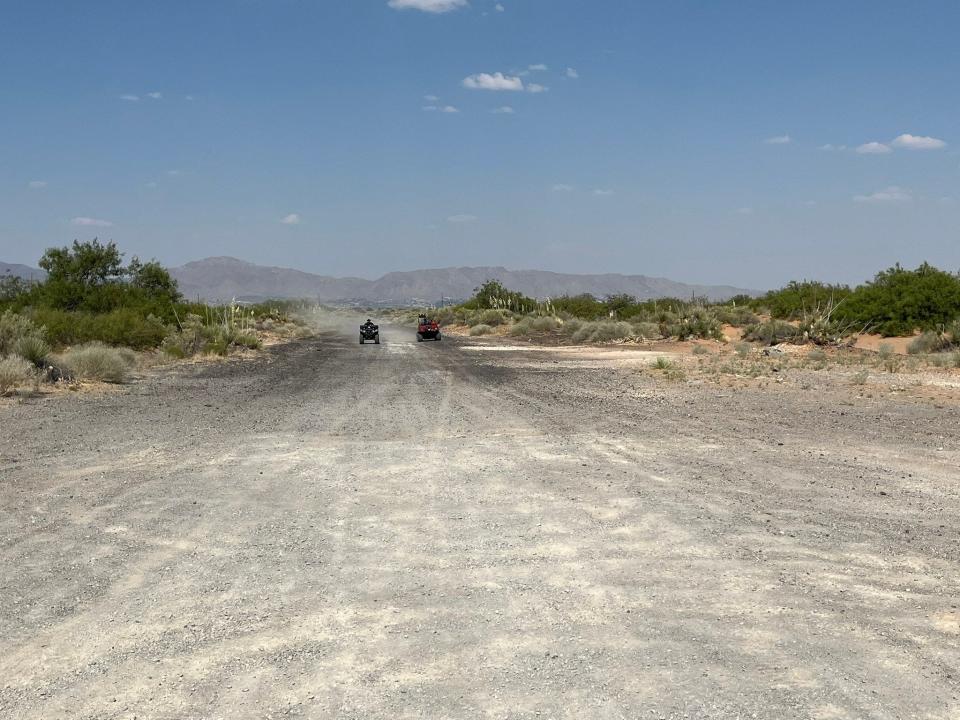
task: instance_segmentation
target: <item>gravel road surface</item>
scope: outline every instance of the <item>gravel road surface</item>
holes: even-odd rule
[[[411,330],[384,327],[383,344],[360,346],[352,331],[270,348],[252,360],[162,368],[118,392],[6,403],[0,415],[0,718],[960,718],[960,413],[955,405],[867,395],[812,372],[810,382],[734,389],[697,381],[671,382],[628,363],[495,347],[463,339],[417,344]]]

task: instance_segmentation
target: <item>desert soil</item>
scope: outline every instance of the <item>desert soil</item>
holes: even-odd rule
[[[960,718],[960,404],[854,386],[834,372],[787,371],[782,381],[723,385],[696,379],[672,382],[648,368],[647,356],[504,347],[463,339],[417,344],[407,328],[385,328],[383,344],[360,346],[352,331],[272,347],[246,361],[159,368],[120,392],[27,400],[0,409],[0,718]]]

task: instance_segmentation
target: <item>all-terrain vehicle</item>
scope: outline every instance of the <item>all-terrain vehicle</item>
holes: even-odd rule
[[[364,344],[367,340],[373,340],[375,344],[380,344],[379,326],[368,319],[365,323],[360,326],[359,340],[360,344]]]
[[[442,340],[442,336],[439,324],[422,313],[418,318],[417,341],[421,342],[426,339],[438,341]]]

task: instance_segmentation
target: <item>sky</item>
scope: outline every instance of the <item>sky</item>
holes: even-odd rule
[[[124,252],[174,265],[216,254],[319,273],[373,278],[393,270],[466,265],[503,265],[514,269],[645,274],[683,281],[765,288],[803,277],[855,284],[896,263],[960,269],[960,4],[953,2],[831,2],[577,0],[89,0],[0,0],[0,261],[35,265],[45,248],[97,237],[115,241]]]

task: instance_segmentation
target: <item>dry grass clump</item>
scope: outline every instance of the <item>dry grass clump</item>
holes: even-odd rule
[[[908,345],[907,352],[912,355],[927,354],[938,352],[949,349],[951,343],[946,335],[931,331],[927,331],[916,338]]]
[[[470,328],[469,332],[470,336],[481,336],[486,335],[491,333],[493,329],[490,325],[481,323],[475,325]]]
[[[98,342],[92,342],[72,349],[57,359],[56,363],[64,376],[79,380],[108,382],[109,383],[123,383],[129,378],[130,373],[136,362],[136,355],[127,349],[119,349],[110,347]]]
[[[35,370],[29,362],[18,356],[13,355],[0,359],[0,394],[5,394],[19,386],[32,382],[35,376]]]
[[[630,323],[623,321],[598,321],[582,323],[572,332],[571,340],[576,343],[589,343],[610,342],[633,337],[634,331]]]

